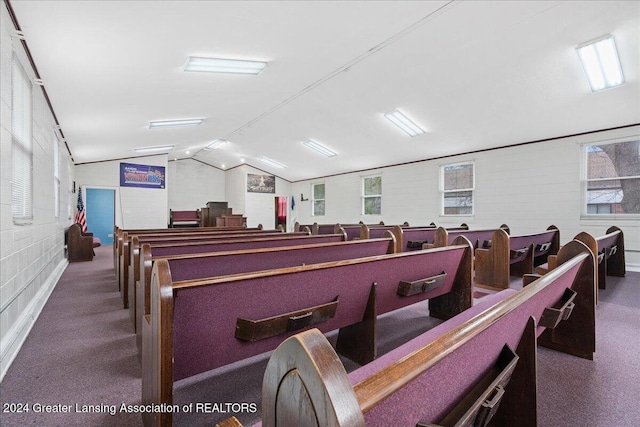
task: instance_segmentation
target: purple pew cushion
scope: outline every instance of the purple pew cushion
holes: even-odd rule
[[[354,385],[403,357],[433,341],[440,336],[449,330],[459,325],[518,291],[511,289],[507,289],[500,292],[484,297],[477,303],[470,308],[424,333],[412,340],[366,365],[350,373],[349,378]]]

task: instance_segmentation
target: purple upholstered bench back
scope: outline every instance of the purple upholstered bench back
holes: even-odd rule
[[[382,238],[385,234],[387,231],[392,232],[394,227],[392,226],[370,226],[369,229],[369,238]]]
[[[323,235],[326,234],[333,234],[335,231],[335,224],[319,224],[317,227],[317,234]]]
[[[266,251],[254,252],[221,252],[204,257],[174,258],[169,260],[173,282],[180,281],[271,269],[297,266],[379,255],[387,253],[390,242],[388,238],[362,241],[329,243],[321,245],[307,246],[276,247]]]
[[[412,229],[402,228],[403,242],[403,246],[402,250],[405,251],[422,250],[422,243],[434,243],[436,228],[430,228]]]
[[[258,320],[327,303],[338,297],[339,301],[334,318],[312,326],[326,332],[362,321],[372,285],[377,282],[378,314],[443,294],[450,288],[457,270],[458,260],[464,254],[465,247],[456,247],[446,250],[407,253],[360,259],[355,262],[334,266],[318,264],[293,269],[284,274],[278,274],[276,270],[233,277],[213,279],[202,286],[181,288],[179,283],[174,282],[174,381],[274,349],[286,338],[300,331],[294,331],[253,342],[242,341],[234,337],[237,317]],[[447,271],[447,283],[434,291],[407,297],[399,297],[396,293],[399,280],[414,281],[432,276]]]
[[[474,248],[485,248],[490,247],[489,241],[490,243],[493,239],[493,235],[496,230],[494,229],[490,229],[486,230],[452,230],[448,231],[449,245],[457,236],[464,236],[470,241]]]
[[[176,211],[172,210],[171,213],[172,218],[174,222],[177,221],[197,221],[199,220],[199,216],[197,211]]]
[[[342,227],[346,233],[347,235],[347,240],[351,240],[358,239],[360,238],[360,234],[361,226],[359,225],[342,225]]]
[[[510,236],[509,241],[509,246],[511,251],[528,248],[532,244],[534,248],[534,256],[538,256],[546,254],[549,252],[549,247],[543,250],[540,249],[540,245],[544,245],[552,242],[558,230],[553,230],[529,235]],[[525,255],[521,256],[512,258],[509,263],[514,263],[522,260]]]
[[[418,421],[438,423],[457,402],[483,375],[495,362],[504,344],[515,350],[529,317],[533,315],[537,322],[547,306],[551,306],[561,299],[565,288],[571,287],[576,273],[580,267],[579,263],[566,274],[499,320],[463,346],[455,350],[432,368],[426,371],[395,393],[381,402],[365,414],[366,426],[415,425]],[[515,291],[506,290],[486,299],[470,309],[462,313],[389,353],[349,374],[350,381],[355,384],[397,361],[401,358],[426,345],[445,332],[469,319],[504,297],[513,298]]]
[[[181,242],[200,241],[207,240],[212,241],[238,239],[244,239],[273,236],[283,236],[285,233],[274,231],[267,231],[263,232],[259,231],[253,232],[236,232],[231,234],[223,233],[207,233],[199,232],[192,234],[181,236],[182,235],[164,236],[149,236],[139,235],[139,243],[147,243],[154,244],[167,242]],[[303,236],[308,234],[301,232],[294,233],[287,233],[286,235],[291,237],[298,236]]]
[[[599,253],[603,251],[605,248],[609,248],[614,246],[617,244],[618,236],[621,234],[618,232],[614,233],[611,233],[601,237],[597,238],[598,250]]]
[[[338,242],[342,240],[342,235],[324,235],[320,236],[275,237],[269,237],[233,240],[214,242],[209,241],[192,244],[152,245],[152,256],[166,256],[182,254],[192,254],[222,251],[243,250],[272,247],[303,245],[315,243],[321,243]]]

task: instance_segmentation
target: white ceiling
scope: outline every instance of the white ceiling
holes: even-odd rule
[[[219,168],[231,168],[244,162],[291,181],[307,179],[625,125],[640,123],[640,1],[273,1],[11,1],[76,164],[131,157],[135,147],[175,144],[169,159],[191,157]],[[591,93],[574,47],[608,33],[614,34],[626,81],[623,87]],[[267,69],[257,76],[183,72],[182,68],[188,55],[269,61]],[[385,120],[382,114],[399,108],[428,131],[412,139]],[[150,120],[205,118],[202,126],[176,129],[147,129]],[[309,137],[339,153],[328,159],[301,145]],[[263,155],[287,166],[278,170],[258,160]],[[217,138],[230,141],[210,152],[202,148]]]

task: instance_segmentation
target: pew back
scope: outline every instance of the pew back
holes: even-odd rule
[[[560,269],[535,281],[518,292],[507,290],[506,298],[479,313],[465,312],[348,375],[325,338],[315,331],[307,331],[285,341],[271,356],[263,384],[263,426],[276,426],[276,415],[291,425],[303,425],[310,419],[321,420],[321,425],[352,426],[426,425],[485,425],[493,415],[496,425],[537,426],[536,405],[535,336],[546,330],[540,339],[550,332],[555,334],[555,344],[573,354],[594,351],[594,341],[583,346],[574,342],[581,333],[595,337],[595,326],[588,318],[594,318],[593,281],[593,257],[584,245],[571,245]],[[476,388],[488,390],[478,399],[490,408],[504,394],[497,412],[473,410]],[[570,318],[565,297],[568,288],[576,292],[584,302],[577,304]],[[505,393],[504,383],[495,373],[496,367],[513,372]],[[547,319],[550,312],[565,321],[554,324]],[[504,359],[511,354],[511,362]]]
[[[151,313],[143,318],[143,403],[170,403],[172,399],[172,385],[174,381],[273,349],[284,339],[302,328],[316,327],[325,332],[341,328],[337,346],[349,352],[346,356],[372,360],[375,356],[375,316],[392,310],[429,299],[430,313],[447,319],[471,306],[471,247],[467,244],[416,252],[385,255],[279,269],[200,280],[173,282],[167,260],[159,260],[152,265]],[[417,293],[397,294],[403,284],[415,285],[420,289]],[[150,414],[147,418],[155,419],[170,418],[171,414]],[[363,346],[367,354],[359,355],[360,348],[350,349],[353,344]]]

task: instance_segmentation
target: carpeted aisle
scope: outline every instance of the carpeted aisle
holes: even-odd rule
[[[121,412],[121,404],[135,405],[140,403],[141,393],[140,365],[136,355],[135,337],[127,312],[123,308],[114,273],[111,246],[96,248],[96,256],[92,262],[71,263],[66,269],[18,355],[0,385],[0,400],[3,410],[0,416],[1,426],[129,426],[142,425],[140,414]],[[18,409],[5,404],[26,404],[29,412],[11,412]],[[71,411],[66,413],[46,411]]]

